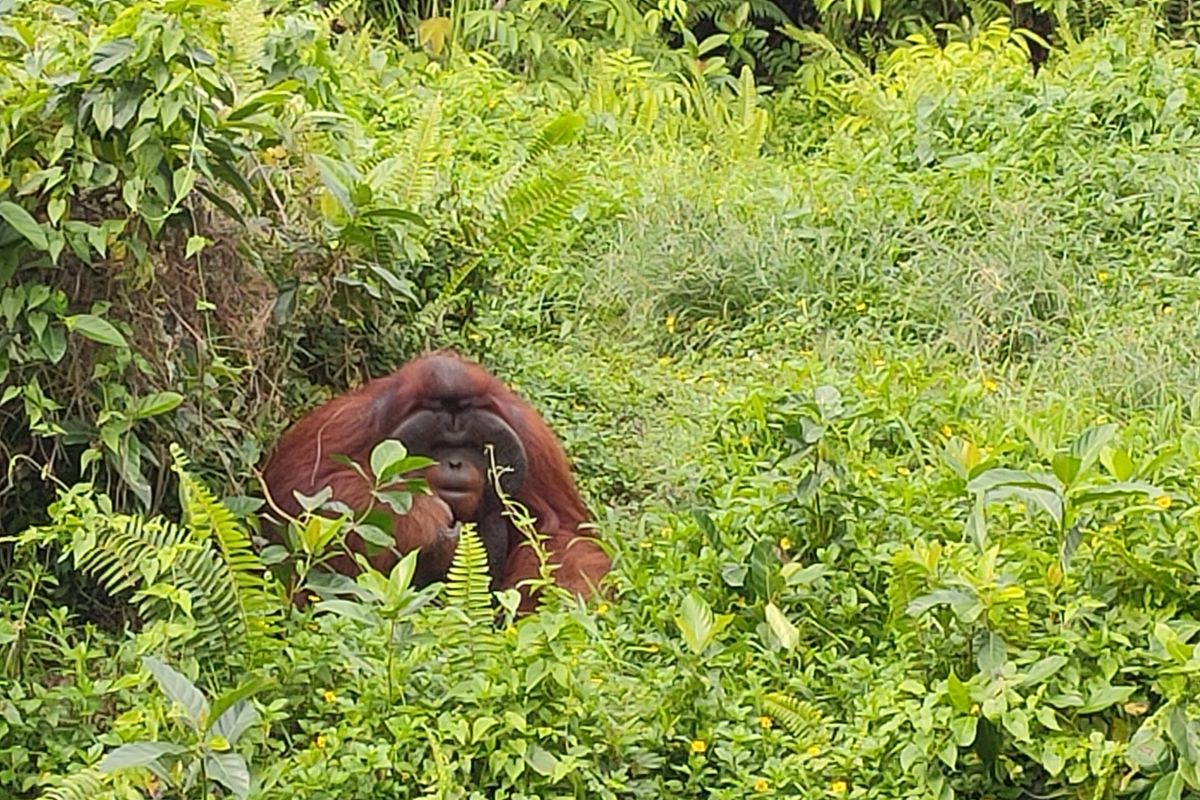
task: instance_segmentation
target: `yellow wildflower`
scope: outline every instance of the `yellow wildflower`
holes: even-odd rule
[[[754,787],[755,791],[759,793],[764,793],[768,791],[769,786],[768,782],[764,779],[760,779],[755,782]]]
[[[830,787],[831,791],[837,794],[841,794],[846,792],[848,787],[846,782],[842,780],[836,780],[832,782]]]
[[[867,308],[867,304],[864,302],[859,302],[854,307],[856,311],[861,312],[865,311]]]
[[[881,358],[877,358],[873,360],[874,366],[878,367],[882,367],[886,365],[886,361]]]
[[[665,324],[666,328],[669,333],[674,333],[676,326],[676,318],[674,314],[669,314],[666,318]]]
[[[691,743],[691,752],[698,754],[704,753],[707,749],[707,743],[701,739],[694,739]]]
[[[983,381],[983,386],[986,391],[992,393],[996,392],[998,390],[999,386],[998,382],[990,378]]]
[[[1172,503],[1172,499],[1167,495],[1160,495],[1154,501],[1157,506],[1163,509],[1169,509]]]
[[[779,545],[782,550],[786,551],[791,549],[792,543],[789,538],[785,536],[780,539]]]
[[[821,751],[820,747],[816,745],[810,745],[805,751],[808,756],[813,757],[820,755]]]
[[[952,434],[952,429],[948,424],[944,424],[940,430],[943,436],[950,437]]]
[[[770,717],[764,715],[759,718],[759,725],[764,729],[770,729],[773,723]]]
[[[866,471],[866,475],[870,478],[874,479],[879,477],[879,473],[876,469],[872,467],[868,467]]]
[[[326,738],[324,734],[318,734],[315,739],[315,745],[317,749],[324,749],[326,745]]]
[[[671,357],[668,355],[662,355],[658,360],[659,366],[664,366],[668,365],[671,361]]]
[[[1098,281],[1102,282],[1106,282],[1110,277],[1110,273],[1105,270],[1100,270],[1097,274]]]
[[[601,616],[607,613],[609,609],[609,605],[605,602],[601,602],[596,608],[596,614]]]
[[[336,698],[336,694],[331,690],[324,690],[323,695],[325,702],[330,703],[334,702]]]
[[[911,471],[905,466],[901,465],[896,467],[896,473],[902,476],[907,476],[911,474]]]

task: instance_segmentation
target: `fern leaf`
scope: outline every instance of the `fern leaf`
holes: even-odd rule
[[[101,793],[107,778],[95,769],[86,769],[60,779],[59,785],[47,789],[39,796],[38,800],[91,800]]]
[[[763,697],[762,702],[764,710],[768,716],[777,721],[790,733],[797,738],[808,736],[820,722],[821,716],[819,709],[809,703],[782,692],[772,692]]]
[[[263,576],[265,568],[247,533],[228,508],[205,486],[186,470],[186,461],[180,448],[174,444],[170,450],[175,459],[173,468],[179,478],[185,520],[194,539],[215,544],[229,573],[229,585],[232,595],[232,602],[225,604],[224,611],[237,617],[239,621],[238,627],[258,637],[269,637],[276,633],[278,606],[273,600]]]
[[[229,5],[225,15],[225,36],[230,49],[229,74],[242,97],[252,94],[262,86],[261,67],[268,34],[266,19],[257,0],[236,0]]]
[[[473,525],[464,525],[460,533],[460,539],[448,573],[444,595],[449,605],[461,611],[473,626],[490,624],[494,616],[491,604],[490,577],[486,550]]]
[[[576,174],[564,169],[530,179],[511,191],[505,199],[503,216],[487,238],[491,243],[491,248],[508,249],[526,249],[565,219],[578,202],[581,194],[581,186]]]
[[[396,193],[396,205],[409,209],[417,209],[432,197],[436,183],[436,169],[441,140],[440,131],[441,113],[440,98],[436,96],[424,107],[424,112],[409,130],[404,146],[398,154],[392,178],[387,181],[387,187]]]
[[[524,152],[513,165],[491,184],[485,192],[479,204],[479,208],[485,216],[495,216],[503,207],[505,199],[519,179],[534,165],[555,147],[568,143],[574,139],[585,124],[585,118],[579,113],[572,111],[558,116],[542,127],[528,144]]]

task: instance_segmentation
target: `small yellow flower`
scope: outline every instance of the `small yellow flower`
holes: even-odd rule
[[[830,209],[829,208],[828,206],[821,206],[818,210],[819,214],[824,214],[828,213]]]
[[[605,602],[601,602],[596,608],[596,614],[601,616],[607,613],[609,609],[609,605]]]
[[[873,360],[874,366],[878,367],[882,367],[886,365],[886,361],[881,358],[877,358]]]
[[[318,734],[315,739],[315,747],[318,749],[324,749],[326,745],[326,738],[324,734]]]
[[[674,333],[676,328],[676,318],[673,314],[669,314],[666,318],[665,324],[666,328],[669,333]]]
[[[867,308],[867,304],[864,302],[858,302],[854,307],[856,311],[861,312],[865,311]]]
[[[998,382],[990,378],[983,381],[983,386],[986,391],[990,393],[994,393],[998,390],[999,386]]]
[[[821,751],[820,747],[816,745],[811,745],[805,751],[808,756],[813,757],[820,755]]]
[[[336,694],[331,690],[325,690],[323,693],[323,697],[326,703],[330,703],[334,702],[336,698]]]
[[[1157,506],[1163,509],[1169,509],[1172,503],[1172,499],[1167,495],[1160,495],[1154,501]]]
[[[768,791],[769,786],[768,782],[764,779],[758,779],[754,785],[754,790],[758,793],[764,793]]]
[[[1022,502],[1018,502],[1015,506],[1015,510],[1020,514],[1024,514],[1027,510],[1027,506]]]
[[[662,355],[658,360],[659,366],[664,366],[668,365],[671,361],[671,357],[668,355]]]
[[[1109,272],[1105,270],[1100,270],[1097,274],[1097,278],[1101,283],[1105,282],[1109,280],[1110,276]]]
[[[872,467],[868,467],[866,471],[866,476],[873,479],[879,477],[879,473],[876,469]]]
[[[773,723],[770,717],[764,715],[759,718],[759,724],[761,728],[766,729],[770,729]]]
[[[790,539],[787,536],[780,538],[779,545],[782,550],[787,551],[791,549],[792,543]]]
[[[943,436],[950,437],[952,434],[952,428],[947,424],[945,424],[939,429]]]
[[[846,792],[848,787],[846,782],[842,780],[836,780],[831,783],[830,790],[836,794],[841,794]]]
[[[691,752],[698,754],[704,753],[707,749],[707,743],[701,739],[694,739],[691,743]]]
[[[911,474],[911,471],[905,466],[901,465],[896,467],[896,473],[902,476],[907,476]]]

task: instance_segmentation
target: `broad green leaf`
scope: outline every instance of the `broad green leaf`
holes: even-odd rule
[[[799,641],[799,630],[783,613],[773,602],[767,602],[765,609],[765,617],[774,635],[785,649],[790,651],[795,649]]]
[[[1022,677],[1022,684],[1028,686],[1036,685],[1047,679],[1068,663],[1069,659],[1060,655],[1053,655],[1044,658],[1031,665]]]
[[[1101,462],[1111,475],[1119,481],[1128,481],[1135,472],[1135,467],[1130,456],[1125,450],[1118,448],[1105,448],[1101,454]]]
[[[400,472],[404,465],[404,460],[409,453],[402,443],[396,440],[389,439],[381,442],[374,447],[370,456],[370,463],[372,472],[376,477],[376,481],[381,485],[387,483]]]
[[[1108,423],[1087,429],[1079,435],[1070,447],[1070,453],[1080,463],[1077,470],[1070,480],[1064,480],[1065,484],[1073,483],[1076,477],[1091,468],[1096,462],[1105,446],[1110,442],[1117,432],[1117,424]]]
[[[968,483],[967,489],[972,492],[989,490],[1002,486],[1012,486],[1056,492],[1060,491],[1061,486],[1055,477],[1047,474],[998,467],[994,467],[981,473]]]
[[[43,251],[48,250],[48,242],[45,232],[36,220],[22,207],[10,201],[0,201],[0,219],[2,219],[36,248]]]
[[[79,314],[71,316],[64,317],[63,321],[69,331],[101,344],[123,348],[128,346],[123,336],[112,323],[98,316],[90,314]]]
[[[185,251],[185,259],[189,259],[204,249],[210,242],[206,237],[198,235],[191,235],[187,240]]]
[[[958,677],[952,668],[947,677],[947,693],[951,702],[955,709],[962,713],[968,712],[970,708],[970,701],[969,692],[966,685]]]
[[[1009,711],[1003,716],[1003,725],[1016,740],[1020,742],[1030,742],[1030,736],[1028,714],[1022,709],[1017,708]]]
[[[1094,713],[1105,709],[1115,704],[1123,702],[1133,693],[1136,687],[1132,686],[1105,686],[1092,692],[1082,706],[1077,711],[1082,714]]]
[[[1176,771],[1157,779],[1149,794],[1148,800],[1180,800],[1184,786],[1184,782],[1180,772]]]
[[[177,392],[166,391],[157,393],[139,399],[132,415],[136,419],[142,419],[160,415],[174,409],[182,402],[183,396]]]
[[[168,665],[151,656],[145,656],[142,664],[153,675],[164,694],[172,701],[178,704],[185,710],[188,720],[196,731],[204,730],[209,708],[208,702],[191,681]]]
[[[1128,764],[1133,767],[1145,771],[1154,772],[1169,758],[1169,748],[1158,732],[1148,725],[1143,725],[1132,737],[1126,749],[1125,757]]]
[[[548,776],[552,775],[559,764],[559,759],[536,743],[532,743],[526,753],[526,761],[535,771],[544,776]]]
[[[1057,526],[1061,526],[1063,517],[1063,498],[1056,490],[1012,485],[1002,485],[989,490],[986,497],[989,502],[996,502],[1009,497],[1015,497],[1036,509],[1040,509],[1049,514]]]
[[[978,723],[978,717],[972,716],[961,716],[952,720],[950,724],[950,729],[955,742],[960,747],[967,747],[973,744],[976,736]]]
[[[991,631],[985,631],[979,637],[977,643],[977,663],[981,672],[990,675],[997,673],[1007,661],[1007,646],[1003,638]]]
[[[235,796],[243,799],[249,796],[251,783],[249,769],[244,759],[240,754],[233,752],[224,752],[218,753],[210,752],[205,755],[205,766],[209,777],[227,788]]]
[[[1043,748],[1041,761],[1043,766],[1051,776],[1058,776],[1066,765],[1065,759],[1052,744],[1046,743]]]
[[[711,608],[705,600],[693,591],[682,602],[682,614],[675,617],[675,621],[681,632],[685,643],[693,653],[701,654],[707,647],[734,618],[732,614],[714,615]]]
[[[1085,490],[1080,491],[1073,496],[1073,502],[1078,506],[1108,500],[1146,496],[1156,497],[1164,493],[1159,487],[1149,483],[1138,481],[1123,481],[1110,484],[1089,487]]]
[[[173,756],[182,755],[188,751],[185,747],[168,742],[135,742],[118,747],[107,755],[100,763],[98,767],[99,772],[106,774],[129,768],[145,768],[157,762],[164,756]]]
[[[101,44],[92,54],[89,66],[93,73],[101,74],[110,70],[127,60],[136,51],[136,44],[132,38],[122,37]]]

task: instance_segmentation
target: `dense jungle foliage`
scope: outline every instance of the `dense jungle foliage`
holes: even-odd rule
[[[323,5],[246,0],[0,0],[0,639],[0,798],[929,798],[1181,798],[1200,794],[1200,60],[1191,1],[925,0],[516,0],[451,5],[349,0]],[[253,544],[263,454],[301,412],[431,347],[451,347],[480,360],[532,402],[561,437],[614,564],[607,595],[582,603],[553,593],[536,615],[496,621],[478,586],[481,554],[468,537],[447,586],[414,591],[410,566],[361,578],[356,600],[293,609]]]

